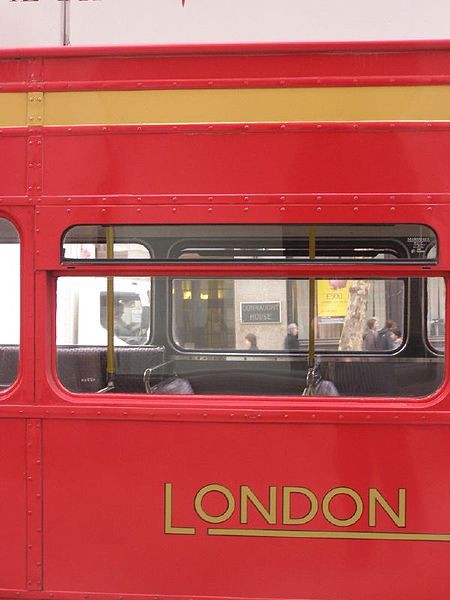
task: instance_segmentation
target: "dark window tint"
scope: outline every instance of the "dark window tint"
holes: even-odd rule
[[[437,259],[437,243],[435,234],[428,226],[414,224],[372,225],[280,225],[130,225],[104,226],[75,226],[64,235],[62,259],[66,261],[83,260],[107,260],[107,231],[112,232],[111,242],[114,247],[113,260],[138,260],[206,262],[248,262],[265,261],[274,263],[311,261],[332,262],[337,260],[352,262],[368,261],[377,262],[403,261],[417,263],[435,263]]]

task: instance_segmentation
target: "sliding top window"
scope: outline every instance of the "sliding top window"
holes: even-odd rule
[[[168,262],[172,261],[230,263],[263,263],[280,264],[309,262],[313,260],[321,263],[348,262],[393,263],[404,262],[410,264],[435,264],[437,260],[437,236],[428,226],[417,224],[372,224],[368,225],[342,224],[311,225],[305,224],[230,225],[207,224],[203,225],[116,225],[112,226],[80,225],[73,227],[65,233],[62,244],[62,262],[91,261],[100,262],[121,261]],[[114,250],[108,254],[106,250],[108,239]],[[312,259],[311,247],[314,243],[314,258]]]

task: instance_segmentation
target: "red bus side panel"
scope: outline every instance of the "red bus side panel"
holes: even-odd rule
[[[154,133],[150,135],[123,132],[106,136],[96,134],[48,135],[45,140],[44,195],[56,195],[179,194],[356,193],[450,193],[450,137],[447,132],[433,131],[369,131],[352,134],[347,131],[319,132],[313,130],[299,132],[217,133]]]
[[[450,533],[450,503],[448,493],[448,427],[360,425],[290,425],[236,424],[232,427],[218,423],[167,423],[96,421],[45,421],[44,435],[44,589],[117,593],[285,598],[339,598],[348,600],[390,598],[402,599],[445,598],[448,592],[448,542],[364,539],[360,540],[246,537],[239,533],[224,537],[206,533],[208,528],[345,532]],[[363,511],[356,523],[345,527],[333,525],[325,519],[321,503],[327,491],[344,486],[355,491],[362,499]],[[195,513],[194,500],[196,493],[209,483],[224,486],[236,501],[229,517],[219,524],[207,524]],[[282,525],[282,486],[306,487],[320,500],[317,515],[306,525]],[[369,525],[368,488],[376,488],[396,510],[398,488],[406,489],[406,526],[396,526],[383,508],[376,506],[376,525]],[[242,523],[238,488],[247,484],[267,507],[270,486],[276,486],[277,502],[276,523],[269,524],[252,504],[248,508],[248,523]],[[222,515],[228,508],[224,495],[214,491],[205,495],[201,505],[207,515]],[[194,533],[165,534],[165,483],[172,483],[172,499],[169,511],[172,526],[196,529]],[[328,507],[336,518],[345,519],[356,511],[352,498],[342,496],[331,501]],[[298,495],[291,505],[291,516],[305,515],[309,509],[304,496]]]
[[[1,445],[0,462],[0,588],[8,589],[22,589],[26,587],[26,441],[26,422],[22,419],[1,419],[0,424],[0,441]]]

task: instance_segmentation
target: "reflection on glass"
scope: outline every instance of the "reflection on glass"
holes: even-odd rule
[[[114,298],[108,298],[114,309],[114,345],[115,367],[113,393],[156,393],[218,395],[288,396],[299,399],[304,395],[389,398],[429,396],[440,387],[444,372],[444,355],[436,350],[444,349],[442,321],[445,317],[445,285],[440,278],[315,279],[311,296],[308,279],[167,278],[114,277]],[[106,277],[60,277],[57,284],[57,366],[61,384],[75,393],[97,392],[104,389],[108,381],[106,370],[106,337],[108,296],[106,292]],[[150,320],[150,284],[152,291],[152,324]],[[310,314],[312,318],[312,338],[308,338]],[[313,370],[309,355],[312,340]]]
[[[114,260],[140,260],[206,262],[268,262],[278,264],[284,262],[307,262],[311,260],[309,250],[309,225],[299,224],[239,225],[195,224],[189,225],[120,225],[108,226],[82,225],[73,227],[65,234],[63,242],[63,260],[105,260],[106,229],[112,228],[114,239]],[[315,262],[333,262],[337,260],[351,262],[374,262],[401,261],[416,263],[437,261],[437,242],[435,233],[428,227],[420,224],[321,224],[315,226]]]

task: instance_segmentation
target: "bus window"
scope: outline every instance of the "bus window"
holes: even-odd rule
[[[445,304],[445,281],[441,278],[430,278],[427,282],[427,297],[428,301],[427,324],[427,331],[428,341],[432,348],[442,353],[445,348]]]
[[[20,328],[20,246],[18,233],[14,226],[5,218],[0,218],[0,275],[2,283],[2,294],[0,294],[0,313],[1,317],[0,338],[0,391],[6,389],[15,381],[18,371]]]
[[[323,224],[311,226],[303,224],[231,225],[219,225],[215,224],[193,225],[113,225],[104,226],[86,225],[74,226],[66,232],[63,242],[62,260],[66,262],[85,260],[106,260],[105,248],[108,231],[114,241],[114,256],[108,260],[116,261],[139,260],[201,262],[267,262],[278,264],[285,262],[299,263],[312,261],[309,254],[309,235],[313,226],[315,239],[315,262],[365,262],[380,263],[404,261],[410,263],[437,263],[437,241],[435,233],[428,226],[417,224],[377,224],[367,225]],[[152,257],[143,250],[152,247]]]
[[[300,399],[305,389],[311,361],[309,356],[310,340],[313,340],[315,375],[330,383],[325,389],[341,396],[360,398],[377,397],[424,397],[436,391],[443,381],[444,355],[432,350],[423,335],[423,323],[432,321],[438,310],[437,303],[445,301],[445,288],[434,278],[335,279],[229,278],[172,278],[159,276],[152,278],[152,324],[150,328],[150,279],[114,277],[114,386],[108,386],[107,359],[108,294],[106,277],[60,277],[57,286],[57,349],[58,373],[63,386],[74,392],[99,392],[106,388],[114,393],[163,393],[164,388],[173,393],[188,393],[176,390],[191,389],[195,394],[210,395],[292,396]],[[431,293],[428,302],[418,302],[417,298],[426,299],[426,287],[431,290],[438,286],[440,294]],[[314,307],[309,306],[311,282],[314,286]],[[313,335],[310,339],[309,316],[313,318]],[[184,384],[163,386],[178,379]]]
[[[269,279],[260,280],[240,279],[174,279],[172,288],[173,309],[173,338],[176,345],[185,350],[219,351],[226,349],[246,349],[245,335],[249,330],[258,340],[258,350],[280,352],[288,349],[285,345],[289,324],[295,323],[297,327],[298,346],[297,350],[305,352],[308,346],[309,326],[309,282],[305,280],[291,280]],[[404,327],[405,285],[403,280],[394,279],[378,280],[317,280],[315,284],[315,345],[318,352],[388,352],[398,349],[405,335]],[[390,326],[398,335],[386,331],[386,325],[389,321]]]
[[[107,346],[107,277],[62,277],[58,279],[57,292],[57,345],[72,345]],[[148,343],[150,335],[150,296],[151,284],[149,278],[131,277],[113,277],[114,299],[114,329],[115,345],[142,345]]]

